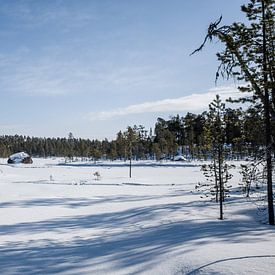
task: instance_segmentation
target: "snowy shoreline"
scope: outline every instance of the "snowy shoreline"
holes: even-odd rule
[[[182,163],[176,162],[156,162],[136,161],[131,163],[132,167],[192,167],[201,166],[201,163],[187,162]],[[124,162],[119,162],[115,161],[111,162],[110,161],[106,161],[107,162],[64,162],[58,163],[59,166],[72,166],[79,167],[83,166],[98,167],[129,167],[130,163],[128,162],[130,161]]]

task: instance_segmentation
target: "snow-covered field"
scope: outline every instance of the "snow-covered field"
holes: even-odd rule
[[[129,168],[124,165],[83,166],[79,165],[58,165],[60,159],[34,159],[34,164],[22,165],[6,165],[6,159],[0,159],[0,274],[156,274],[275,274],[275,228],[262,223],[263,217],[258,213],[255,205],[249,202],[240,194],[233,194],[225,207],[225,221],[217,220],[219,213],[218,206],[206,199],[201,199],[199,194],[195,192],[195,184],[204,179],[199,166],[191,164],[185,165],[166,165],[155,166],[147,164],[133,167],[132,178],[128,178]],[[235,176],[234,185],[238,186],[238,176]],[[95,172],[99,172],[101,178],[96,180]]]

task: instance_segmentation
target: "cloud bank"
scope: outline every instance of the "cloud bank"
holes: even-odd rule
[[[135,104],[120,108],[98,112],[97,113],[93,112],[88,114],[88,118],[93,121],[94,120],[107,120],[115,118],[129,115],[133,114],[154,113],[170,113],[179,112],[183,113],[190,112],[200,112],[208,109],[209,104],[214,98],[218,93],[223,101],[224,100],[230,97],[234,99],[239,98],[241,94],[236,87],[229,86],[231,87],[218,87],[210,89],[207,93],[196,93],[186,96],[178,98],[170,98],[156,101],[146,102],[139,104]],[[243,92],[241,96],[244,96]]]

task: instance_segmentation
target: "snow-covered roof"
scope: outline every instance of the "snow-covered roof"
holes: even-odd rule
[[[173,160],[176,161],[186,161],[186,158],[181,155],[177,155],[176,157],[175,155]]]
[[[9,159],[15,162],[18,161],[20,161],[28,157],[30,157],[27,153],[23,152],[18,152],[20,153],[16,153],[10,156]]]

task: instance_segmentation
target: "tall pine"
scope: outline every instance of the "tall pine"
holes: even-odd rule
[[[227,78],[233,77],[245,82],[247,84],[239,88],[242,91],[251,92],[252,95],[250,101],[260,106],[264,114],[265,120],[265,153],[267,172],[267,186],[268,212],[269,224],[274,225],[274,212],[272,182],[272,149],[274,152],[274,138],[272,135],[272,124],[271,120],[275,118],[275,44],[275,26],[274,22],[275,14],[275,0],[250,0],[248,4],[241,7],[242,11],[245,13],[248,20],[248,24],[240,23],[234,23],[230,25],[220,26],[222,18],[209,25],[208,32],[202,45],[192,53],[200,51],[208,40],[212,41],[215,37],[224,44],[224,50],[218,53],[217,55],[220,65],[216,75],[217,79],[220,75]]]

